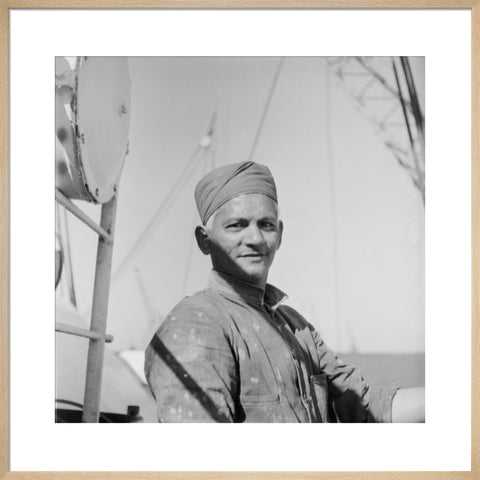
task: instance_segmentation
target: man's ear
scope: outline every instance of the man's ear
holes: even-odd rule
[[[282,242],[283,228],[283,222],[281,221],[279,221],[278,232],[277,249],[277,250],[279,249]]]
[[[199,248],[202,252],[203,254],[208,255],[210,254],[210,239],[206,230],[205,227],[201,226],[197,226],[195,230],[195,235],[197,243]]]

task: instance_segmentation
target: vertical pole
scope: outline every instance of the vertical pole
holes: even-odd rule
[[[413,76],[412,74],[408,57],[400,57],[401,64],[403,69],[410,97],[410,102],[412,106],[414,117],[416,123],[419,139],[419,143],[421,152],[421,158],[424,168],[425,162],[425,141],[424,118],[420,106],[417,95]]]
[[[410,144],[414,163],[415,170],[417,175],[417,179],[418,187],[420,191],[424,205],[425,203],[425,181],[424,174],[421,169],[419,163],[418,157],[416,152],[412,133],[403,95],[394,59],[392,58],[392,63],[394,75],[396,80],[397,86],[400,96],[400,102],[405,121]]]
[[[90,330],[101,334],[102,339],[90,339],[88,353],[83,415],[82,422],[99,422],[100,400],[105,343],[107,316],[110,286],[114,230],[117,203],[117,199],[115,195],[110,201],[102,206],[100,226],[111,236],[109,240],[99,236],[98,244],[94,287]]]
[[[420,136],[424,139],[424,119],[418,99],[414,80],[410,66],[410,63],[408,57],[400,57],[401,64],[403,69],[410,97],[410,101],[413,110],[414,116]]]

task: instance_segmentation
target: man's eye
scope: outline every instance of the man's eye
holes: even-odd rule
[[[242,224],[239,222],[235,222],[237,223],[232,223],[227,225],[227,228],[232,229],[237,229],[242,227]]]
[[[268,230],[274,230],[275,228],[275,224],[271,222],[263,222],[261,226],[261,228]]]

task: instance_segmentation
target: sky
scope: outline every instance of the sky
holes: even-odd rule
[[[284,229],[283,242],[271,270],[268,281],[289,294],[288,304],[297,309],[316,327],[330,347],[339,352],[424,352],[424,205],[418,189],[376,132],[325,58],[316,57],[287,57],[283,61],[252,159],[269,167],[275,177]],[[162,318],[184,297],[204,288],[210,271],[209,259],[201,254],[194,242],[193,231],[199,220],[193,197],[194,187],[203,174],[213,167],[249,159],[280,58],[274,57],[130,57],[131,111],[128,154],[125,161],[119,191],[107,332],[114,335],[113,349],[144,348]],[[91,306],[97,237],[72,216],[68,217],[78,310],[87,317]],[[115,273],[181,175],[209,127],[216,112],[211,146],[201,149],[181,188],[175,189],[168,210],[128,267]],[[424,58],[410,59],[422,105],[424,101]],[[75,203],[98,221],[100,207],[81,201]],[[57,298],[60,303],[63,287],[58,286]],[[147,299],[141,292],[142,282]]]

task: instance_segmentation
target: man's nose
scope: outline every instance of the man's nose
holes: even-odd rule
[[[258,227],[257,225],[250,225],[246,230],[246,235],[245,239],[246,243],[251,244],[261,244],[264,240],[263,235],[261,231]]]

